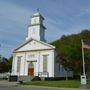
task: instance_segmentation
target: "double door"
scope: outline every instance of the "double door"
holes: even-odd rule
[[[28,62],[28,76],[34,76],[34,62]]]

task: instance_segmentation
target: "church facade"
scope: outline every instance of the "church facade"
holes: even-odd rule
[[[56,62],[56,50],[55,46],[51,45],[47,43],[46,44],[45,35],[45,29],[46,29],[43,23],[44,19],[44,17],[38,12],[34,14],[31,17],[31,22],[28,28],[28,36],[26,38],[25,42],[15,49],[14,48],[13,54],[12,71],[12,75],[23,76],[31,76],[48,77],[64,77],[66,76],[66,72],[62,65],[60,63]],[[72,72],[69,72],[68,75],[70,77],[72,77]]]

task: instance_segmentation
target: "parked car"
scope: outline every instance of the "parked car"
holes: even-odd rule
[[[10,74],[11,73],[8,72],[4,73],[0,73],[0,79],[8,79]]]

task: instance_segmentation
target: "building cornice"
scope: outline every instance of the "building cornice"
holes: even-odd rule
[[[38,25],[38,23],[36,24],[27,25],[30,27],[39,25],[43,27],[45,29],[47,28],[43,25],[39,23]]]
[[[40,51],[44,51],[51,50],[55,50],[55,48],[51,49],[41,49],[33,50],[29,50],[17,51],[13,51],[13,53],[20,53],[27,52],[31,52],[38,51],[36,52]]]
[[[39,14],[40,15],[32,15],[31,18],[37,17],[41,17],[44,21],[44,17],[43,16]]]

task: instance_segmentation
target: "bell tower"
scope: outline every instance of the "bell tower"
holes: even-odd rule
[[[44,41],[45,43],[45,29],[46,29],[44,25],[43,24],[44,17],[38,12],[36,13],[31,16],[31,22],[28,28],[28,37],[25,39],[27,40],[31,38],[41,41]]]

